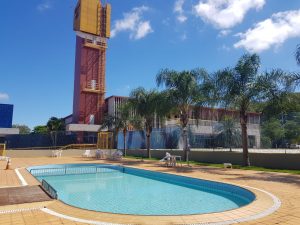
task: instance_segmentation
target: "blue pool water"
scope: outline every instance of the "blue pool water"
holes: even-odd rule
[[[27,168],[40,182],[44,179],[57,191],[58,199],[70,205],[81,208],[97,211],[124,214],[147,215],[179,215],[196,214],[217,212],[229,210],[241,207],[256,199],[252,192],[236,186],[203,180],[149,171],[124,167],[97,164],[91,165],[74,164],[72,165],[53,165]]]

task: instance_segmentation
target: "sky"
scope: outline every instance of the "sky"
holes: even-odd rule
[[[156,87],[155,77],[159,70],[166,68],[178,70],[188,70],[196,68],[205,68],[209,73],[227,67],[234,66],[238,59],[247,52],[260,54],[262,64],[261,71],[279,68],[289,71],[299,71],[294,55],[297,44],[300,44],[300,0],[294,0],[281,1],[275,0],[107,0],[112,6],[112,36],[108,43],[106,77],[106,96],[115,95],[128,95],[132,89],[142,86],[148,89]],[[14,104],[13,124],[25,124],[32,128],[37,125],[44,125],[51,116],[64,117],[72,113],[75,52],[75,34],[73,30],[73,11],[77,0],[33,0],[21,1],[2,0],[0,10],[0,103]]]

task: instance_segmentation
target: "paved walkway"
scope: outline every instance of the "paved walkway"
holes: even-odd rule
[[[4,188],[0,188],[0,206],[11,205],[29,203],[37,202],[50,201],[52,200],[44,191],[40,186],[28,186],[24,187],[20,187]]]
[[[228,170],[217,168],[208,167],[176,168],[168,168],[160,166],[155,162],[149,161],[142,162],[138,161],[128,160],[121,163],[129,166],[171,173],[193,177],[231,183],[249,186],[265,190],[275,195],[281,200],[282,204],[280,208],[274,213],[263,218],[248,222],[240,223],[241,224],[251,224],[270,225],[275,224],[296,225],[300,224],[300,176],[280,173],[275,173],[251,171],[239,170]],[[50,209],[55,209],[72,216],[77,212],[75,209],[60,202],[56,201],[55,203],[47,202],[8,206],[0,206],[0,225],[19,225],[24,224],[28,225],[57,224],[84,224],[67,219],[63,219],[40,210],[45,206]],[[50,158],[16,158],[12,160],[12,168],[25,167],[34,165],[68,163],[102,163],[105,161],[96,161],[92,159],[83,159],[79,157],[54,159]],[[13,169],[8,171],[4,170],[4,164],[0,164],[0,172],[1,176],[0,183],[0,187],[11,186],[19,186],[21,184]],[[166,216],[165,221],[149,220],[148,221],[140,220],[138,224],[182,224],[191,223],[194,221],[184,220],[176,223],[170,222]],[[39,183],[25,170],[19,170],[29,185],[35,185]],[[83,218],[95,219],[96,218],[84,211],[82,217]],[[7,211],[14,209],[26,209],[30,209],[27,211]],[[122,223],[122,217],[120,220],[110,221],[116,223]],[[98,214],[99,221],[102,221],[103,215]]]

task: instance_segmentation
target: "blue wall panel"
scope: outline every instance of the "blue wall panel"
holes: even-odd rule
[[[0,104],[0,128],[11,128],[12,126],[13,110],[13,105],[5,104]]]

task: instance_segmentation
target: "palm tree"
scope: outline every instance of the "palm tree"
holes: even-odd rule
[[[132,112],[130,107],[128,103],[124,103],[119,109],[117,113],[117,116],[113,116],[109,115],[105,116],[102,122],[102,125],[100,129],[106,129],[104,128],[112,129],[114,130],[115,144],[115,146],[118,146],[118,133],[121,129],[122,130],[124,139],[123,142],[123,153],[125,157],[127,155],[126,140],[126,136],[133,119],[132,116]]]
[[[57,135],[58,131],[62,131],[66,129],[65,128],[64,120],[60,118],[60,119],[56,117],[51,117],[48,121],[46,126],[48,129],[48,130],[50,133],[53,143],[54,146],[58,145],[57,144]]]
[[[300,66],[300,43],[297,47],[295,54],[296,61],[299,66]],[[294,81],[296,85],[299,85],[300,83],[300,74],[298,73],[294,73],[294,75],[292,81],[293,83]]]
[[[209,81],[209,76],[207,72],[203,69],[199,69],[190,71],[184,71],[178,72],[174,70],[165,69],[160,71],[157,75],[156,80],[158,86],[164,85],[168,92],[172,103],[172,107],[176,114],[180,115],[180,123],[182,130],[183,137],[183,141],[184,159],[187,160],[188,142],[187,126],[189,122],[189,118],[193,107],[202,105],[208,102],[208,94],[212,92],[213,86]],[[198,113],[194,114],[197,120]]]
[[[300,65],[300,45],[298,45],[296,51],[295,55],[296,59],[298,65]]]
[[[110,132],[111,130],[113,131],[114,139],[114,147],[116,147],[117,149],[118,143],[118,133],[120,128],[119,127],[117,124],[119,123],[119,118],[111,115],[105,115],[102,121],[102,124],[99,130],[100,131],[104,129],[108,129]]]
[[[222,139],[224,139],[224,141],[225,147],[229,147],[230,151],[232,151],[232,147],[234,146],[238,146],[240,143],[240,137],[241,135],[240,128],[236,126],[236,121],[231,117],[227,116],[226,115],[222,121],[220,121],[220,124],[216,129],[219,134],[221,134]]]
[[[129,101],[137,117],[141,118],[135,121],[136,124],[135,127],[139,126],[145,128],[146,132],[146,139],[147,157],[151,159],[151,151],[150,153],[151,146],[151,142],[150,140],[153,127],[156,119],[162,120],[170,110],[168,98],[165,92],[159,92],[155,90],[150,90],[148,91],[141,87],[135,89],[131,92]]]
[[[63,119],[55,118],[57,117],[51,117],[48,121],[46,126],[47,126],[49,131],[51,132],[52,131],[60,131],[65,130],[65,125]]]
[[[250,109],[251,103],[263,101],[277,98],[288,90],[289,85],[283,81],[288,77],[286,73],[281,70],[273,70],[260,75],[258,73],[260,66],[260,59],[258,55],[254,54],[244,54],[238,61],[238,62],[234,68],[226,68],[215,73],[216,84],[219,96],[219,101],[221,105],[224,104],[226,108],[229,106],[238,110],[240,115],[240,124],[242,132],[243,163],[244,166],[250,166],[250,161],[248,151],[248,135],[247,130],[248,116],[247,112]]]

